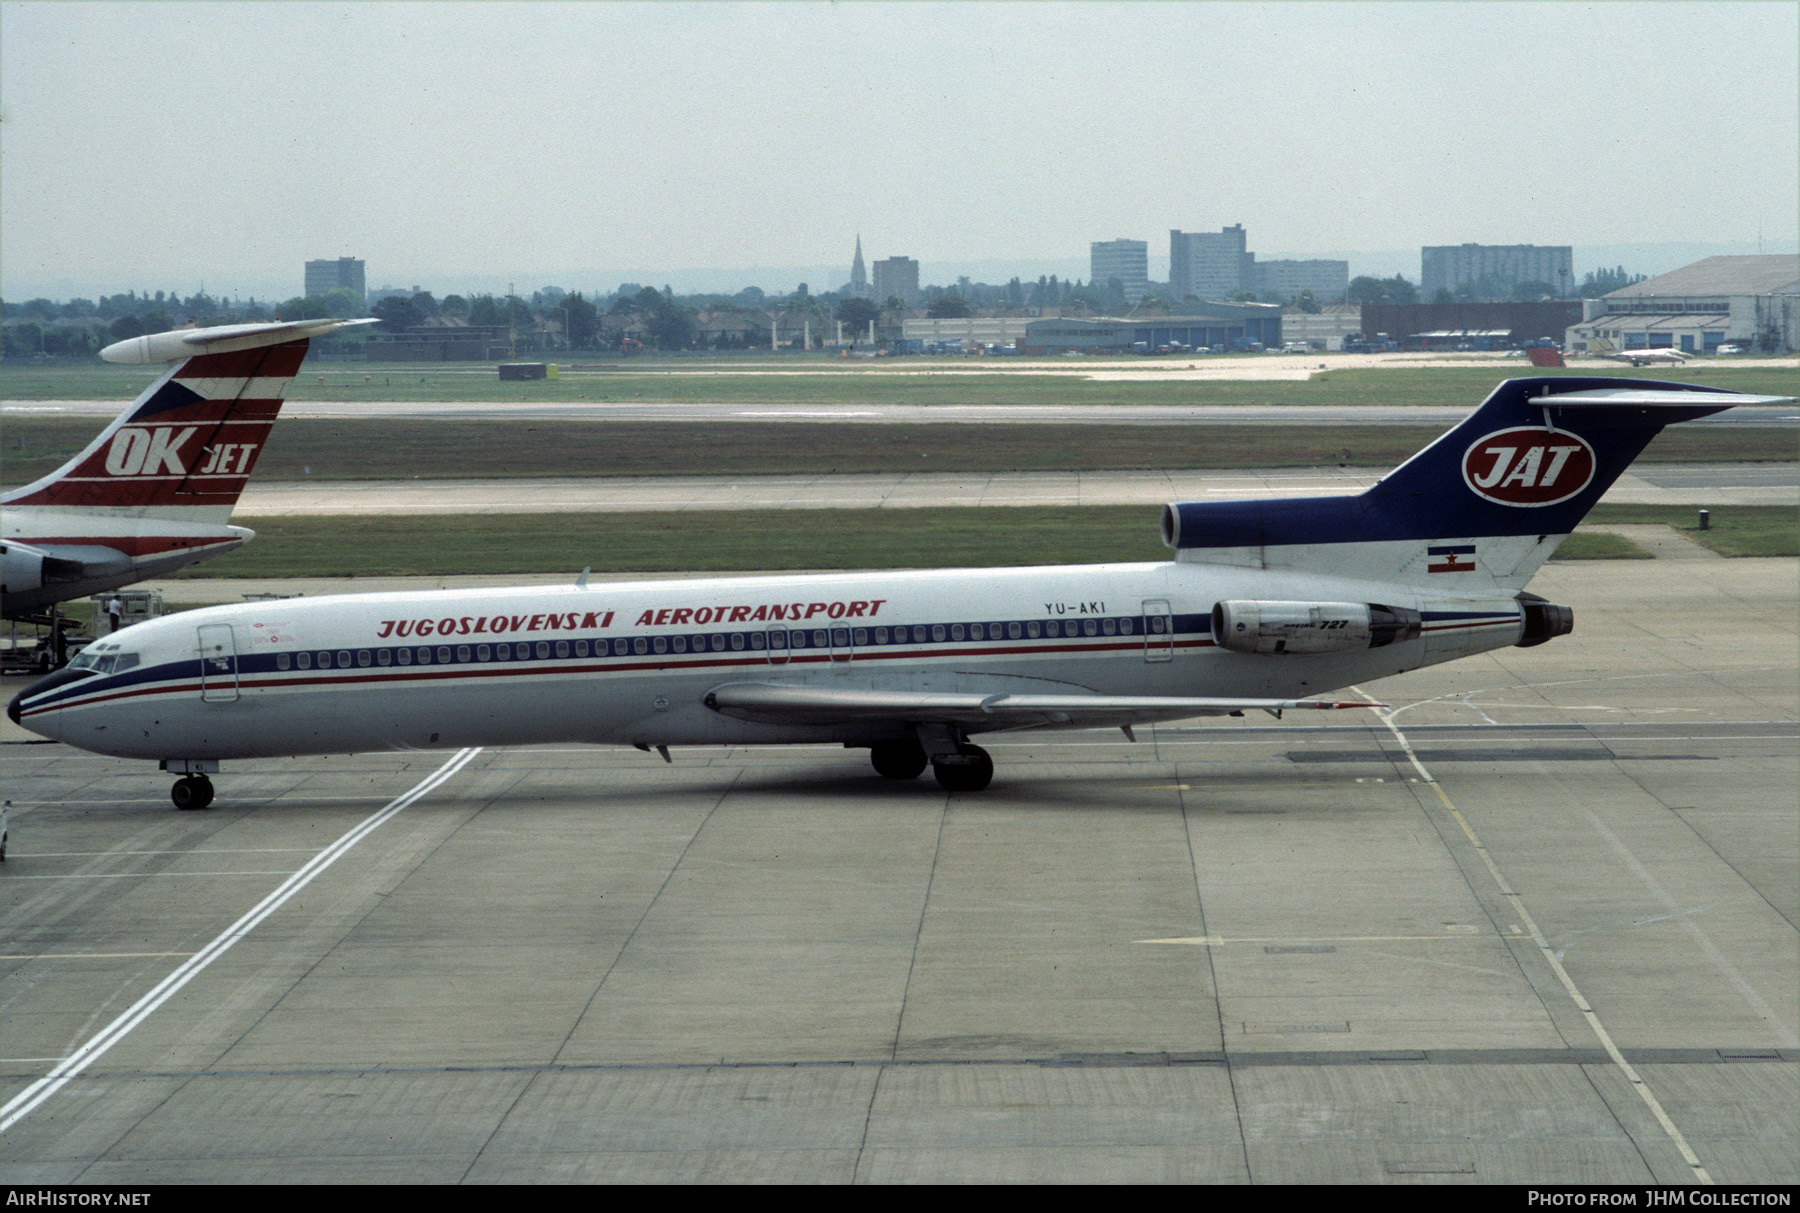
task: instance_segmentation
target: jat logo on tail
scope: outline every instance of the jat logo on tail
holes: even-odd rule
[[[1571,433],[1522,426],[1488,434],[1470,445],[1463,459],[1463,476],[1470,489],[1485,499],[1508,506],[1532,507],[1556,504],[1574,497],[1589,485],[1597,468],[1594,450],[1580,436]]]

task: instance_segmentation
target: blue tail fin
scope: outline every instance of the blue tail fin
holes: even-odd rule
[[[1778,402],[1781,398],[1747,396],[1717,388],[1637,379],[1560,377],[1506,380],[1471,416],[1359,496],[1172,504],[1164,509],[1164,540],[1185,561],[1291,568],[1475,588],[1520,588],[1664,426],[1712,414],[1739,404]]]

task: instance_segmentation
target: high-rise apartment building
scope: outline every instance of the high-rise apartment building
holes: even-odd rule
[[[896,256],[873,262],[873,297],[877,303],[883,303],[890,296],[897,296],[909,308],[917,303],[919,292],[919,264],[917,260],[901,256]]]
[[[1273,295],[1284,301],[1296,298],[1303,292],[1310,292],[1319,303],[1336,302],[1346,296],[1349,279],[1347,261],[1321,259],[1256,261],[1251,253],[1251,279],[1244,289],[1252,290],[1261,298]]]
[[[1229,300],[1232,294],[1248,288],[1252,255],[1247,252],[1245,229],[1241,224],[1223,228],[1217,233],[1184,233],[1176,229],[1170,232],[1171,292],[1177,302],[1190,297],[1203,300]]]
[[[1513,286],[1528,283],[1541,283],[1550,286],[1556,295],[1573,295],[1572,246],[1505,245],[1499,246],[1466,243],[1456,246],[1422,246],[1421,251],[1421,293],[1427,300],[1441,289],[1453,292],[1464,286],[1475,286],[1485,279],[1490,287],[1509,292]]]
[[[322,297],[337,289],[353,291],[359,300],[366,300],[365,265],[364,260],[346,257],[327,260],[312,260],[305,262],[304,293],[305,297]]]
[[[1127,239],[1118,239],[1104,242],[1092,242],[1090,246],[1090,284],[1103,289],[1115,278],[1121,283],[1126,301],[1131,304],[1139,303],[1148,292],[1147,242]]]

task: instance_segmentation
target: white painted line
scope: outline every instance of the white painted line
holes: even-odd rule
[[[190,872],[143,872],[103,874],[75,874],[20,876],[9,876],[8,881],[36,881],[76,879],[170,878],[177,877],[226,877],[280,875],[291,875],[291,870],[244,870],[238,871]]]
[[[1558,952],[1553,949],[1518,894],[1504,876],[1471,826],[1416,756],[1411,745],[1392,717],[1401,709],[1376,708],[1377,714],[1385,723],[1424,783],[1428,784],[1474,848],[1512,908],[1611,1059],[1655,1117],[1691,1169],[1697,1182],[1713,1186],[1714,1181],[1647,1083],[1623,1055],[1595,1011],[1564,968]],[[1359,688],[1351,688],[1373,704],[1375,700]]]
[[[419,784],[347,832],[164,979],[118,1017],[48,1073],[0,1107],[0,1133],[4,1133],[127,1036],[142,1021],[370,833],[452,777],[480,752],[480,748],[467,748],[460,751]]]

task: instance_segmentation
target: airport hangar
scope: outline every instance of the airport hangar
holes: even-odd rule
[[[1800,255],[1714,256],[1583,303],[1583,320],[1567,329],[1565,347],[1571,353],[1587,353],[1599,339],[1620,350],[1673,349],[1692,354],[1715,354],[1721,345],[1734,344],[1746,350],[1765,353],[1792,353],[1800,348]]]

